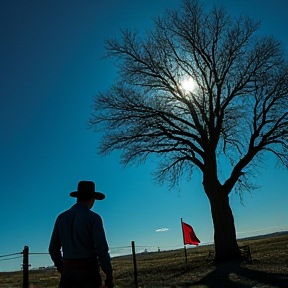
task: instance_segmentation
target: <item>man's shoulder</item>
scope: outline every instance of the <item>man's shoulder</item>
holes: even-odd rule
[[[58,215],[57,219],[64,217],[69,214],[71,213],[71,208],[62,212]]]
[[[102,219],[100,215],[89,209],[83,209],[83,207],[78,207],[75,205],[72,206],[72,207],[65,211],[59,214],[57,218],[63,218],[70,217],[71,214],[80,213],[84,216],[85,215],[87,216],[85,217],[96,219],[94,220],[102,221]]]

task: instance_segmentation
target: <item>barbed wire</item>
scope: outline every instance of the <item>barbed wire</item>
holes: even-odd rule
[[[131,248],[131,246],[120,246],[118,247],[109,247],[110,251],[112,249],[118,249]]]
[[[135,248],[156,248],[160,247],[162,248],[166,247],[173,248],[177,248],[181,245],[135,245]],[[17,253],[13,253],[4,255],[0,255],[0,258],[4,258],[7,257],[17,255],[21,255],[24,253],[22,252],[15,252]],[[109,247],[109,250],[122,249],[126,249],[131,248],[131,245],[127,246],[123,246],[113,247]],[[29,255],[49,255],[49,253],[47,252],[29,252]],[[13,258],[8,258],[7,260],[11,259],[15,259],[15,257]],[[19,256],[16,258],[20,258],[23,256]],[[1,262],[2,259],[0,259]]]
[[[162,251],[165,251],[165,249],[172,250],[181,248],[182,245],[163,245],[159,244],[161,245],[135,245],[136,250],[136,254],[141,253],[140,250],[144,250],[145,253],[149,248],[150,252],[157,251],[161,248]],[[127,246],[123,246],[109,247],[109,250],[112,258],[115,257],[121,256],[128,255],[132,254],[132,249],[131,245]],[[0,261],[4,261],[16,259],[24,257],[23,256],[23,250],[22,252],[18,252],[4,255],[0,255]],[[47,252],[29,252],[29,255],[31,255],[31,257],[39,255],[49,255],[49,253]],[[201,243],[202,245],[209,244],[211,243],[206,242],[208,243]],[[21,256],[14,257],[10,257],[17,255],[22,255]],[[126,251],[131,248],[131,251]],[[1,259],[1,258],[5,258],[6,259]]]
[[[20,258],[24,257],[22,256],[22,252],[15,252],[17,253],[13,253],[4,255],[0,255],[0,261],[4,261],[11,260],[19,258]],[[19,255],[21,256],[11,257],[12,256],[16,256],[14,255]],[[5,258],[6,259],[1,259],[1,258]],[[6,258],[7,257],[9,258]]]
[[[22,256],[23,252],[17,252],[15,253],[8,254],[2,255],[0,255],[0,261],[1,261],[11,260],[16,259],[24,257]],[[166,247],[173,248],[179,247],[179,245],[177,246],[172,246],[154,245],[135,245],[135,248],[157,248],[161,247],[162,248]],[[109,247],[109,249],[112,253],[113,250],[119,250],[123,249],[124,250],[131,249],[131,245],[129,246],[123,246],[113,247]],[[49,255],[49,253],[47,252],[29,252],[29,255]],[[16,256],[14,255],[19,255],[21,256],[13,257],[9,257],[12,256]],[[1,258],[5,258],[6,259],[1,259]],[[132,249],[131,252],[132,254]],[[6,258],[7,257],[9,258]]]
[[[3,261],[15,259],[22,258],[23,256],[22,255],[20,256],[15,257],[4,259],[0,259],[0,261]]]
[[[5,257],[11,256],[19,254],[22,254],[22,252],[17,252],[15,253],[3,255],[0,255],[0,258]]]

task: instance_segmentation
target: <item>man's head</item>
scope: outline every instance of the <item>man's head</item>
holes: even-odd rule
[[[88,199],[86,198],[77,197],[77,203],[83,203],[87,205],[90,210],[93,206],[95,202],[95,198],[92,198],[94,197]]]

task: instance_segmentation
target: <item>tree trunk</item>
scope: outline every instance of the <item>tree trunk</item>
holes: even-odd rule
[[[209,199],[211,208],[211,212],[214,226],[214,235],[215,255],[214,262],[221,262],[229,260],[243,259],[237,244],[235,227],[233,214],[230,207],[228,193],[224,191],[223,187],[218,180],[216,173],[216,161],[210,161],[214,159],[211,154],[209,164],[205,166],[207,168],[203,175],[203,184],[205,192]]]
[[[233,214],[229,204],[229,197],[220,191],[219,191],[218,195],[212,199],[210,201],[212,215],[214,227],[214,234],[215,256],[214,262],[220,262],[230,260],[242,259],[241,254],[237,244],[235,227]]]

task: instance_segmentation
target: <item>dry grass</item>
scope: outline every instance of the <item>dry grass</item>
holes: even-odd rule
[[[174,287],[215,288],[229,287],[244,288],[250,288],[288,287],[288,232],[287,234],[265,238],[250,240],[243,240],[239,241],[239,245],[249,245],[252,253],[252,261],[246,262],[229,262],[216,266],[211,263],[206,261],[209,250],[213,249],[213,246],[203,246],[188,250],[188,265],[185,264],[183,250],[160,252],[138,255],[137,256],[138,283],[140,288],[165,287],[170,288]],[[132,257],[131,255],[111,259],[115,276],[116,287],[134,287],[134,277]],[[43,287],[56,288],[59,280],[59,275],[54,269],[42,271],[30,271],[30,279],[31,287]],[[0,287],[21,287],[22,277],[21,272],[7,273],[0,273]]]
[[[215,266],[210,262],[207,262],[208,251],[213,249],[213,246],[204,246],[188,250],[188,266],[185,265],[183,250],[148,254],[144,255],[137,255],[137,263],[139,287],[204,287],[210,288],[229,287],[237,287],[242,288],[255,287],[288,287],[288,234],[284,235],[252,240],[239,240],[239,246],[248,245],[250,246],[252,257],[252,261],[246,262],[230,262]],[[116,283],[121,287],[133,287],[133,282],[134,278],[133,271],[133,265],[131,255],[129,259],[117,258],[113,260],[113,266],[115,269]]]

